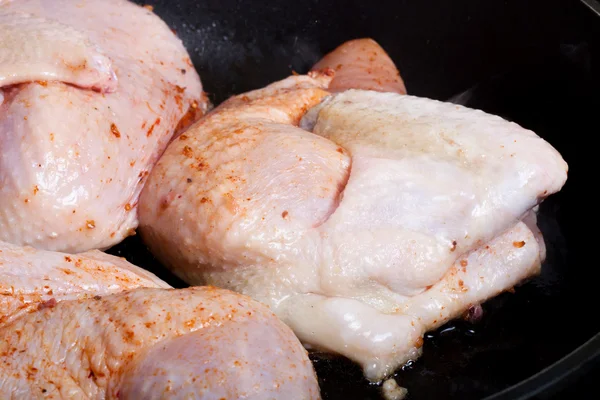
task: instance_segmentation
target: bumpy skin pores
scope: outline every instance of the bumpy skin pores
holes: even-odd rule
[[[369,38],[364,38],[347,41],[329,53],[313,66],[312,71],[328,69],[335,71],[335,75],[327,90],[332,93],[342,92],[348,89],[360,89],[403,94],[407,93],[406,87],[398,69],[384,49],[376,42]]]
[[[81,398],[98,399],[202,399],[243,398],[257,400],[292,398],[306,400],[320,399],[317,380],[305,350],[289,328],[275,317],[266,307],[246,297],[221,289],[200,287],[184,289],[161,289],[143,288],[117,294],[62,302],[24,315],[0,327],[0,387],[0,397],[8,399],[46,398],[51,399]]]
[[[19,0],[0,3],[0,177],[0,240],[19,245],[30,245],[42,249],[73,252],[107,248],[119,242],[137,227],[137,204],[139,194],[149,171],[170,140],[180,122],[187,123],[207,107],[200,81],[181,42],[163,21],[150,11],[124,0],[91,0],[80,2],[65,0]]]
[[[51,306],[63,300],[71,300],[109,294],[142,287],[170,288],[170,286],[151,273],[128,262],[122,258],[109,255],[96,250],[77,254],[70,254],[39,250],[29,247],[21,247],[0,241],[0,325],[40,307]]]
[[[152,172],[140,200],[141,234],[153,253],[188,283],[209,283],[247,294],[271,307],[305,344],[342,354],[362,364],[367,378],[378,382],[409,359],[419,356],[424,332],[460,315],[468,308],[513,287],[539,271],[545,250],[532,211],[544,198],[561,189],[567,177],[567,165],[555,149],[531,131],[484,112],[429,99],[371,90],[343,90],[329,97],[324,91],[332,84],[330,69],[305,76],[293,76],[258,90],[231,98],[173,142]],[[355,74],[362,69],[341,66],[337,90],[352,88],[347,72],[364,84],[370,80]],[[326,63],[335,65],[335,53]],[[353,59],[347,53],[340,60]]]

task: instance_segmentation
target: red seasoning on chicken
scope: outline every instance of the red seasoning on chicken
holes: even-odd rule
[[[342,46],[325,58],[326,69],[314,71],[308,76],[294,76],[228,100],[171,143],[151,174],[140,198],[141,235],[159,259],[190,284],[209,283],[241,292],[269,305],[305,344],[345,355],[361,364],[368,379],[381,381],[403,363],[420,355],[424,333],[537,273],[546,253],[535,223],[534,209],[544,198],[560,190],[567,179],[567,164],[552,146],[531,131],[496,116],[457,105],[403,94],[398,79],[393,85],[373,87],[373,68],[364,69],[363,48],[355,42]],[[369,62],[381,66],[382,84],[390,75],[389,56],[379,51]],[[340,64],[339,73],[331,82],[331,67]],[[345,66],[348,60],[359,60],[355,67]]]
[[[30,247],[22,247],[0,242],[0,325],[33,310],[53,305],[57,302],[110,294],[142,287],[170,288],[170,286],[151,273],[130,263],[123,259],[95,250],[77,254],[62,253],[35,249]]]
[[[58,302],[38,309],[0,326],[0,398],[5,399],[83,399],[130,400],[145,399],[175,400],[180,399],[283,399],[316,400],[320,398],[318,383],[306,351],[289,328],[264,306],[246,297],[223,289],[201,287],[182,289],[141,288],[120,293]]]
[[[151,168],[171,138],[181,120],[187,122],[205,109],[206,103],[199,78],[183,45],[167,25],[149,10],[124,0],[89,0],[76,2],[68,0],[21,0],[0,2],[0,240],[44,249],[77,252],[95,248],[107,248],[131,234],[137,226],[137,205],[139,193]]]
[[[324,57],[313,67],[313,71],[323,70],[328,68],[335,71],[335,77],[328,87],[329,92],[339,92],[349,89],[355,89],[372,90],[382,92],[393,92],[406,95],[406,87],[396,66],[384,49],[372,39],[366,38],[352,40],[344,43]]]

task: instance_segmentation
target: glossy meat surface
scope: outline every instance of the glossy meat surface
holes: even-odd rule
[[[350,90],[334,96],[308,114],[303,126],[349,150],[352,158],[352,172],[338,208],[322,228],[328,236],[323,272],[336,280],[337,270],[352,271],[350,275],[379,282],[398,294],[416,295],[440,279],[457,257],[482,245],[511,227],[543,198],[560,190],[567,177],[567,165],[555,149],[532,132],[495,116],[447,103],[417,97],[366,91]],[[350,290],[359,283],[346,280],[343,286]],[[371,257],[377,248],[377,263]]]
[[[327,219],[337,204],[339,192],[348,177],[349,157],[336,144],[294,126],[308,107],[318,103],[328,93],[321,89],[331,80],[327,75],[317,74],[313,77],[305,76],[292,77],[260,90],[232,98],[211,112],[210,116],[200,121],[171,144],[152,172],[140,199],[140,232],[155,254],[172,266],[178,265],[176,272],[192,283],[199,282],[200,265],[235,267],[249,265],[276,265],[277,260],[304,256],[298,250],[307,230]]]
[[[0,397],[15,399],[45,398],[52,399],[78,398],[103,399],[218,399],[224,398],[277,399],[282,398],[319,399],[319,391],[314,371],[305,351],[288,327],[280,321],[265,307],[246,297],[215,288],[164,289],[144,288],[118,294],[64,302],[25,315],[1,327],[0,334],[4,339],[0,344]]]
[[[369,38],[351,40],[344,43],[323,57],[311,70],[315,71],[329,68],[335,71],[335,76],[328,88],[330,92],[340,92],[350,89],[372,90],[382,92],[392,92],[406,95],[406,88],[403,80],[396,66],[384,49],[376,42]]]
[[[340,353],[360,363],[368,379],[379,382],[410,358],[419,356],[423,334],[537,273],[546,252],[532,211],[546,197],[560,190],[567,179],[567,164],[552,146],[525,128],[484,112],[424,98],[366,90],[345,90],[327,97],[323,92],[331,82],[331,70],[319,69],[321,76],[294,76],[256,91],[236,96],[214,110],[170,145],[150,177],[140,199],[141,234],[153,253],[188,283],[207,283],[241,292],[269,305],[306,345]]]
[[[0,61],[0,240],[50,250],[78,252],[96,248],[103,249],[119,242],[136,228],[138,196],[150,169],[171,138],[182,117],[186,122],[206,107],[200,81],[181,42],[161,20],[150,11],[124,0],[91,0],[78,2],[66,0],[23,0],[0,3],[0,27],[2,31]]]
[[[495,239],[480,250],[465,255],[455,263],[441,280],[424,292],[415,296],[391,301],[385,293],[377,295],[383,289],[374,287],[371,293],[355,297],[343,297],[309,293],[293,295],[282,301],[276,308],[278,316],[289,325],[303,342],[317,348],[345,355],[362,365],[366,378],[377,381],[392,373],[399,366],[410,360],[414,360],[421,354],[424,334],[463,314],[470,308],[518,284],[523,280],[539,272],[542,254],[533,234],[524,223],[520,223],[506,233]],[[248,293],[258,289],[242,286]],[[522,242],[527,243],[522,248],[513,244]]]
[[[170,286],[149,272],[134,265],[121,258],[109,255],[96,250],[78,254],[77,255],[39,250],[29,247],[22,247],[0,242],[0,325],[24,313],[65,300],[71,300],[115,293],[140,287],[170,288]]]
[[[57,21],[34,16],[30,14],[16,12],[10,13],[0,14],[0,46],[3,50],[0,54],[0,86],[49,80],[60,81],[84,88],[91,88],[107,92],[117,90],[117,79],[110,60],[84,33],[72,28]]]

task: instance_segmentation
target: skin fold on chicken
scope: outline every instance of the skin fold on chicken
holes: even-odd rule
[[[226,398],[269,399],[289,398],[316,399],[320,397],[317,381],[306,351],[290,329],[263,305],[233,292],[209,287],[175,290],[152,274],[119,258],[95,250],[75,255],[25,248],[0,242],[0,384],[0,399],[67,398],[108,399],[218,399]]]
[[[261,89],[233,97],[222,104],[171,143],[151,174],[140,198],[140,232],[152,252],[179,276],[191,284],[207,283],[241,292],[267,304],[309,346],[340,353],[361,364],[368,380],[381,381],[403,363],[420,355],[423,334],[538,273],[545,254],[543,239],[536,226],[534,210],[543,199],[561,189],[567,179],[567,164],[551,145],[525,128],[484,112],[425,98],[405,95],[399,79],[387,94],[375,67],[382,62],[383,77],[390,77],[388,55],[371,40],[360,40],[335,50],[309,75],[293,76]],[[350,47],[361,56],[349,54]]]
[[[207,105],[200,80],[183,45],[167,25],[149,10],[124,0],[20,0],[0,2],[0,240],[19,245],[30,245],[40,249],[73,252],[108,248],[132,233],[137,226],[137,205],[139,194],[149,171],[176,131],[185,127],[203,113]]]
[[[96,250],[75,255],[34,249],[30,247],[22,247],[6,243],[0,241],[0,325],[38,308],[50,307],[63,300],[71,300],[109,294],[142,287],[170,288],[170,286],[149,272],[130,263],[121,258],[109,255]]]
[[[64,301],[33,311],[0,326],[0,397],[4,399],[158,399],[249,399],[253,400],[282,399],[320,399],[318,383],[306,351],[290,329],[265,306],[247,297],[226,290],[209,287],[182,289],[139,288],[121,293]]]

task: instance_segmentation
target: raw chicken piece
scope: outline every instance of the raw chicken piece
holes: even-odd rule
[[[30,14],[20,13],[7,13],[0,15],[0,46],[3,50],[0,54],[0,87],[15,84],[49,80],[60,81],[84,88],[93,88],[105,92],[117,90],[117,79],[110,60],[84,33],[56,21],[37,17]]]
[[[327,219],[336,206],[339,193],[348,178],[349,156],[332,142],[294,126],[308,108],[318,103],[328,93],[322,90],[332,78],[319,72],[309,76],[293,76],[263,89],[232,98],[221,105],[170,144],[152,172],[140,198],[139,212],[141,236],[160,259],[175,268],[175,272],[190,283],[202,283],[203,265],[212,265],[227,269],[249,265],[275,266],[286,258],[291,262],[306,255],[310,264],[315,243],[311,244],[306,232]]]
[[[479,247],[511,227],[542,199],[559,190],[567,179],[567,165],[557,151],[534,133],[495,116],[447,103],[417,97],[357,90],[349,90],[333,96],[307,114],[303,126],[345,148],[352,155],[352,171],[339,206],[323,228],[327,233],[329,245],[324,250],[323,278],[333,280],[340,287],[336,294],[348,295],[358,283],[355,278],[370,279],[401,295],[416,295],[439,280],[458,256]],[[345,281],[342,286],[338,269],[354,272],[352,276],[343,273]],[[373,257],[375,248],[377,256],[375,263]]]
[[[340,92],[351,88],[356,89],[372,90],[382,92],[394,92],[406,95],[406,87],[395,64],[381,46],[370,38],[347,41],[325,56],[313,67],[313,71],[329,68],[335,70],[335,76],[328,88],[329,92]]]
[[[362,365],[366,378],[376,381],[390,375],[399,366],[421,354],[424,334],[463,314],[468,309],[518,284],[525,279],[539,273],[543,255],[533,233],[524,223],[520,222],[513,228],[477,251],[464,255],[450,269],[442,279],[425,292],[398,302],[390,302],[384,296],[367,298],[335,297],[310,293],[288,297],[276,306],[276,314],[292,328],[300,340],[315,347],[345,355]],[[245,288],[246,292],[252,293],[253,288]]]
[[[37,248],[73,252],[109,247],[131,234],[137,225],[137,200],[149,170],[166,146],[180,122],[181,129],[205,109],[206,101],[200,81],[181,42],[159,18],[148,10],[124,0],[90,0],[78,2],[67,0],[20,0],[0,3],[0,223],[0,240],[20,245],[31,245]]]
[[[170,286],[149,272],[125,261],[124,259],[106,254],[96,250],[76,255],[38,250],[28,247],[22,247],[0,242],[0,324],[5,323],[24,313],[62,301],[108,294],[141,287],[171,288]]]
[[[347,90],[325,98],[322,88],[326,86],[332,70],[324,69],[309,76],[295,76],[250,93],[229,99],[171,144],[151,174],[140,199],[140,228],[144,239],[159,259],[190,284],[209,283],[247,294],[271,307],[282,320],[291,326],[305,344],[338,352],[360,363],[370,380],[380,381],[408,359],[418,356],[424,333],[538,272],[544,252],[531,210],[546,197],[559,190],[566,180],[567,165],[557,151],[532,132],[483,112],[428,99],[375,91]],[[304,111],[321,101],[301,119],[302,130],[296,126]]]
[[[216,288],[160,289],[142,288],[123,293],[88,299],[66,301],[25,315],[0,327],[0,397],[15,399],[47,398],[132,399],[291,399],[319,399],[317,380],[305,350],[289,328],[275,317],[266,307],[244,296]]]

